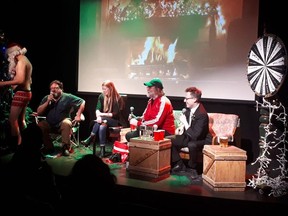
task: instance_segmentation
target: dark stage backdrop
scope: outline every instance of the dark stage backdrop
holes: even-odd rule
[[[142,1],[136,0],[80,0],[79,56],[78,87],[79,92],[101,92],[101,84],[104,79],[112,79],[121,93],[138,95],[145,94],[145,89],[138,87],[153,77],[160,77],[164,83],[165,91],[168,96],[182,96],[186,86],[196,86],[203,90],[203,98],[242,100],[254,101],[255,96],[249,85],[247,78],[247,56],[251,47],[258,37],[258,18],[259,4],[258,0],[198,0],[194,1],[170,0],[163,1],[153,0]]]

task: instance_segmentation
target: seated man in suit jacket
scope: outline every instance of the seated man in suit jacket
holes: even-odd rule
[[[185,91],[187,96],[183,99],[186,104],[186,107],[180,117],[181,124],[180,128],[176,129],[176,136],[172,137],[171,142],[172,142],[171,155],[172,168],[171,173],[176,174],[186,171],[190,173],[192,178],[196,178],[198,176],[197,169],[197,155],[199,151],[202,151],[204,145],[211,143],[212,137],[209,131],[209,119],[208,114],[202,103],[200,101],[202,94],[201,90],[200,90],[195,87],[188,87]],[[179,154],[182,147],[188,147],[189,151],[189,156],[188,167],[186,167]]]

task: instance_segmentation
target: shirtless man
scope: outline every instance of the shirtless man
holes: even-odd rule
[[[16,145],[20,145],[22,141],[20,131],[26,127],[25,115],[27,106],[32,97],[31,87],[32,81],[32,64],[25,55],[27,51],[26,48],[22,48],[19,44],[13,43],[8,46],[6,50],[6,55],[8,59],[9,63],[9,74],[11,79],[7,81],[0,81],[0,88],[4,86],[11,86],[14,93],[12,101],[10,110],[9,121],[11,128],[11,141],[10,145],[14,146]]]

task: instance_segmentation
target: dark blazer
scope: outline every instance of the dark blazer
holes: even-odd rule
[[[176,135],[174,142],[178,143],[175,145],[180,146],[187,147],[188,143],[188,142],[193,141],[205,144],[206,143],[208,144],[212,142],[212,137],[210,133],[209,132],[209,119],[208,114],[205,108],[204,108],[203,104],[200,103],[199,107],[197,108],[195,112],[192,116],[192,121],[190,126],[186,131],[185,128],[183,134],[179,135]],[[184,114],[186,117],[188,123],[189,123],[190,111],[190,109],[186,109],[185,113]]]

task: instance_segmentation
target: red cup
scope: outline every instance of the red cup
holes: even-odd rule
[[[158,130],[154,131],[154,140],[156,141],[160,141],[164,139],[165,131],[166,130]]]

